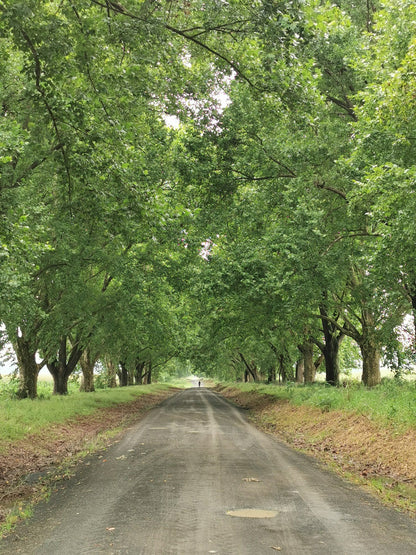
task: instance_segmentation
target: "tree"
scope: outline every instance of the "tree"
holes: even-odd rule
[[[190,11],[186,5],[93,1],[78,2],[5,2],[0,25],[1,114],[0,241],[1,272],[0,317],[19,351],[23,395],[35,396],[38,367],[45,362],[55,377],[56,392],[65,394],[67,379],[80,359],[85,368],[87,389],[93,388],[93,361],[98,358],[123,362],[127,378],[156,375],[163,362],[176,355],[214,365],[227,359],[233,374],[243,368],[256,379],[290,378],[301,348],[306,382],[314,379],[317,346],[324,353],[327,383],[337,385],[339,377],[338,350],[344,335],[357,340],[363,356],[363,382],[373,386],[380,380],[379,363],[381,352],[396,341],[395,327],[408,309],[416,310],[416,271],[413,258],[413,66],[414,8],[406,0],[364,3],[272,2],[220,4],[195,1]],[[168,116],[178,117],[179,128],[168,128]],[[184,330],[198,345],[183,339]]]

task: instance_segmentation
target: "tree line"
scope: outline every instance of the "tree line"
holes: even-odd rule
[[[368,386],[379,384],[381,357],[402,369],[407,354],[401,338],[403,317],[416,309],[416,269],[414,260],[415,146],[415,6],[407,0],[358,3],[319,1],[179,1],[173,2],[18,0],[0,2],[0,217],[0,316],[5,341],[11,341],[19,363],[21,396],[35,397],[38,373],[45,365],[53,376],[55,393],[65,394],[70,374],[81,364],[86,391],[93,388],[93,367],[99,359],[125,383],[150,379],[153,371],[172,359],[190,360],[198,371],[254,379],[296,378],[312,382],[318,365],[324,365],[328,384],[339,383],[339,349],[346,336],[360,347],[364,382]]]

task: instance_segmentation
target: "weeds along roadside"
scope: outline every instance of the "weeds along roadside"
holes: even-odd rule
[[[67,396],[56,396],[52,395],[51,385],[47,383],[39,383],[39,398],[33,400],[29,399],[16,400],[10,395],[6,388],[0,389],[0,453],[4,451],[11,442],[20,440],[27,436],[38,433],[54,424],[59,424],[76,417],[89,415],[101,408],[111,407],[121,403],[127,403],[145,394],[167,391],[171,386],[167,384],[154,384],[143,386],[131,386],[122,388],[104,389],[89,393],[78,392],[73,388]]]
[[[217,389],[225,392],[227,388],[236,388],[243,393],[253,392],[265,395],[269,395],[277,399],[286,400],[295,406],[306,405],[318,408],[324,411],[341,410],[367,416],[374,422],[395,428],[399,431],[404,431],[409,428],[416,428],[416,381],[389,379],[383,379],[381,384],[372,388],[368,388],[357,382],[346,382],[345,386],[335,387],[320,383],[308,385],[289,383],[283,385],[252,383],[222,383],[217,385]]]

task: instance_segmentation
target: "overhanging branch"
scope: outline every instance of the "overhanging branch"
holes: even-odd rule
[[[122,15],[141,22],[160,26],[172,33],[182,37],[186,40],[191,42],[203,49],[224,62],[235,71],[238,76],[249,84],[252,88],[259,89],[246,74],[242,71],[238,65],[229,58],[203,42],[198,38],[198,34],[190,34],[185,30],[179,29],[167,23],[159,21],[149,21],[149,19],[144,18],[132,13],[119,3],[107,0],[105,4],[99,0],[91,0],[92,3],[118,14]]]

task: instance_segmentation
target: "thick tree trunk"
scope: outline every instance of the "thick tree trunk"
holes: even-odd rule
[[[36,361],[36,350],[33,349],[30,342],[25,339],[24,335],[17,335],[13,341],[13,346],[17,357],[19,370],[19,382],[18,397],[21,398],[29,398],[33,399],[37,397],[37,387],[38,375],[40,370],[40,366]]]
[[[325,344],[321,347],[325,360],[326,378],[326,382],[332,385],[337,386],[339,383],[339,375],[340,371],[339,366],[339,348],[345,336],[339,330],[336,325],[328,320],[328,313],[325,307],[321,305],[320,311],[325,340]]]
[[[152,364],[150,360],[147,364],[147,369],[146,373],[144,377],[144,383],[147,384],[151,384],[152,382]]]
[[[105,357],[104,362],[106,369],[106,376],[107,386],[110,388],[114,388],[117,386],[116,375],[117,375],[116,366],[108,357]]]
[[[296,364],[296,383],[303,383],[304,381],[304,357],[302,356],[303,357],[299,359]]]
[[[380,367],[380,350],[378,345],[373,341],[367,339],[360,342],[360,347],[362,358],[363,367],[362,380],[365,386],[372,387],[379,384],[381,380]]]
[[[304,383],[313,383],[315,379],[316,368],[314,363],[313,356],[313,348],[314,346],[312,342],[307,341],[302,344],[299,348],[303,355],[304,363]]]
[[[68,382],[70,374],[66,372],[65,366],[58,361],[54,361],[47,364],[48,369],[52,376],[54,381],[54,386],[53,393],[57,395],[64,395],[68,394]]]
[[[145,375],[144,369],[146,363],[143,361],[137,361],[135,366],[134,379],[135,385],[140,385],[143,383],[143,379]]]
[[[83,353],[79,361],[81,366],[83,376],[81,383],[80,390],[86,392],[91,392],[95,391],[94,382],[94,369],[97,359],[98,358],[91,355],[90,349],[86,349]]]
[[[281,379],[282,383],[286,383],[288,379],[288,372],[285,359],[284,354],[280,354],[278,358],[279,370],[279,375]]]
[[[124,361],[120,361],[119,366],[120,366],[120,370],[118,373],[120,386],[123,387],[127,386],[129,381],[128,372],[126,365]]]
[[[59,395],[66,395],[68,392],[68,381],[70,376],[74,370],[81,357],[83,351],[78,341],[74,342],[70,350],[68,360],[67,359],[67,343],[68,341],[65,335],[61,340],[58,352],[57,358],[47,364],[48,369],[52,376],[54,381],[54,388],[53,393]]]
[[[336,386],[339,384],[339,376],[340,372],[339,363],[339,351],[340,341],[338,337],[334,336],[330,336],[330,339],[326,339],[324,348],[323,353],[325,360],[326,378],[326,382],[331,385]]]

